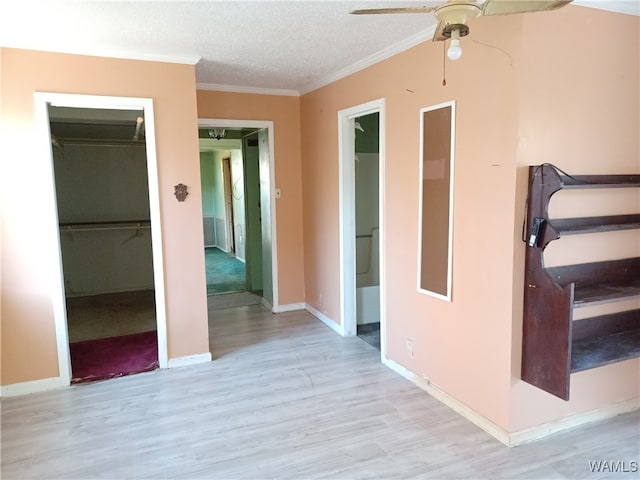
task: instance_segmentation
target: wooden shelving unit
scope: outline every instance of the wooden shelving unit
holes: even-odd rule
[[[621,215],[615,216],[562,219],[552,220],[552,226],[557,233],[561,236],[576,234],[594,233],[608,231],[635,229],[640,228],[640,214],[635,214],[631,215]]]
[[[640,175],[565,176],[559,174],[552,165],[530,166],[526,232],[530,232],[535,218],[542,219],[542,227],[533,245],[526,248],[523,336],[522,379],[565,400],[569,399],[570,374],[576,372],[640,356],[640,309],[631,310],[573,321],[573,309],[640,296],[640,257],[546,268],[544,264],[544,250],[548,243],[566,235],[605,232],[640,228],[640,214],[560,219],[548,219],[548,206],[552,195],[561,189],[592,188],[640,188]]]

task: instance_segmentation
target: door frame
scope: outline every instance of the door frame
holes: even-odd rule
[[[271,275],[273,298],[273,305],[266,305],[274,312],[279,311],[278,279],[276,212],[275,203],[275,177],[274,144],[274,121],[247,120],[204,118],[198,118],[198,128],[212,128],[216,127],[233,128],[245,128],[266,129],[268,137],[269,159],[269,208],[271,224],[270,233],[271,239],[262,238],[263,246],[266,241],[271,240]],[[264,299],[262,303],[267,303]]]
[[[159,368],[168,368],[168,362],[165,290],[163,259],[161,219],[153,100],[149,98],[121,97],[42,92],[34,92],[36,120],[39,130],[38,138],[42,154],[50,158],[49,181],[51,190],[44,193],[49,200],[50,216],[53,220],[44,230],[45,239],[58,250],[58,258],[52,276],[53,305],[58,357],[59,376],[66,385],[70,384],[72,372],[71,365],[62,259],[53,157],[48,106],[79,108],[127,110],[143,110],[145,118],[145,134],[152,244],[152,258],[153,262]]]
[[[379,246],[380,280],[380,322],[381,358],[386,360],[386,272],[383,252],[385,244],[384,215],[385,141],[385,98],[375,100],[338,111],[339,163],[339,207],[340,243],[340,318],[342,334],[347,337],[357,335],[356,274],[355,182],[355,119],[368,114],[379,113]]]

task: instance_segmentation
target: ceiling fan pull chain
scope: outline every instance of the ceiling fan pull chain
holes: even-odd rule
[[[443,46],[443,76],[442,85],[445,86],[446,86],[446,54],[445,43],[447,42],[442,42]]]

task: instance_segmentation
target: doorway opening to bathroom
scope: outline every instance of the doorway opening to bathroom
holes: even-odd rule
[[[341,282],[341,305],[342,323],[345,335],[356,335],[379,350],[383,360],[385,356],[384,279],[383,244],[383,224],[384,132],[384,100],[378,100],[339,112],[340,174]]]
[[[210,310],[246,305],[262,304],[271,309],[277,304],[277,291],[274,287],[274,258],[273,233],[274,215],[271,191],[273,182],[269,138],[271,125],[254,122],[243,123],[229,120],[201,120],[199,129],[200,156],[205,258],[208,304]]]
[[[167,362],[164,300],[157,178],[154,135],[144,131],[153,129],[153,110],[151,100],[119,97],[101,97],[45,93],[37,95],[37,106],[48,141],[54,196],[53,212],[58,226],[55,239],[60,255],[59,288],[61,293],[54,306],[60,375],[72,383],[81,383],[117,377],[166,367]]]
[[[355,142],[354,168],[355,172],[355,187],[356,263],[356,333],[361,339],[380,350],[380,300],[379,287],[380,283],[379,260],[380,256],[379,245],[379,159],[380,155],[379,144],[379,113],[375,112],[354,118]]]

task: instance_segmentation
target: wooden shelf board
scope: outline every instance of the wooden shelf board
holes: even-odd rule
[[[608,282],[597,284],[576,286],[574,293],[574,308],[578,308],[586,306],[590,306],[598,303],[609,302],[630,298],[631,297],[640,296],[640,278],[628,281],[616,282]]]
[[[627,331],[640,329],[640,308],[637,309],[627,310],[572,321],[571,334],[574,342],[596,338]]]
[[[550,224],[558,234],[563,235],[581,234],[634,229],[640,228],[640,214],[623,215],[575,218],[557,219],[550,220]]]
[[[577,175],[572,177],[564,176],[560,176],[564,189],[593,188],[629,188],[640,187],[640,175]]]
[[[571,373],[575,373],[581,371],[638,357],[640,357],[640,329],[637,329],[629,331],[621,332],[601,337],[591,338],[579,341],[573,343],[572,347],[571,368]]]

